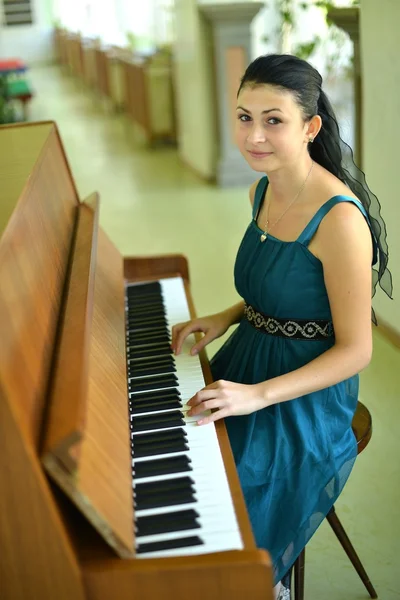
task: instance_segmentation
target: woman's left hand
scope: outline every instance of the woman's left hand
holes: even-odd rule
[[[199,425],[207,424],[216,420],[230,416],[246,415],[266,407],[267,403],[264,396],[264,385],[260,384],[246,385],[223,380],[219,380],[205,387],[189,400],[188,405],[192,408],[187,412],[188,416],[198,415],[210,409],[218,409],[210,415],[205,417],[198,421]]]

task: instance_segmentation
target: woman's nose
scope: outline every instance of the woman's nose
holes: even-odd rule
[[[266,138],[265,131],[263,127],[259,125],[254,124],[249,133],[247,138],[249,142],[255,144],[265,142]]]

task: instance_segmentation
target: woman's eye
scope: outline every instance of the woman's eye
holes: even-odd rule
[[[238,119],[243,122],[248,122],[250,119],[249,115],[244,114],[240,114],[239,116],[238,114]]]
[[[268,120],[268,124],[275,125],[276,125],[282,122],[277,118],[271,118],[269,119]]]

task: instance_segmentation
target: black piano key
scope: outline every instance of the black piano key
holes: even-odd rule
[[[143,478],[164,475],[182,472],[192,471],[191,460],[186,456],[181,454],[181,456],[152,460],[136,463],[133,468],[134,477],[138,479]]]
[[[147,368],[149,367],[170,364],[174,365],[176,364],[174,356],[171,354],[155,356],[149,357],[144,357],[140,360],[136,360],[128,363],[128,367],[133,369],[136,368]],[[172,352],[171,348],[169,343],[163,343],[162,347],[164,348],[169,347],[170,353]]]
[[[147,315],[147,317],[136,315],[131,315],[127,314],[125,319],[126,327],[126,331],[128,335],[130,332],[130,328],[132,325],[137,328],[136,323],[142,323],[146,324],[152,322],[153,324],[151,331],[144,331],[137,334],[138,335],[147,336],[151,336],[155,334],[165,333],[169,333],[171,329],[168,325],[165,315],[159,314],[158,313],[154,315]]]
[[[144,375],[140,377],[136,377],[134,382],[128,382],[133,384],[148,383],[154,381],[155,385],[158,381],[163,382],[171,383],[175,382],[175,386],[177,383],[177,376],[173,374],[164,374],[160,373],[162,374],[149,376]]]
[[[148,366],[152,364],[157,364],[161,362],[169,362],[175,365],[175,360],[173,354],[166,354],[162,355],[156,355],[148,357],[139,356],[132,359],[128,359],[127,362],[128,368],[135,368],[143,366]]]
[[[136,394],[132,394],[130,401],[129,400],[130,405],[143,401],[145,402],[149,401],[166,399],[173,400],[180,400],[181,398],[180,393],[176,390],[167,389],[169,390],[162,390],[151,392],[145,392]]]
[[[165,310],[164,304],[160,298],[156,296],[152,295],[147,295],[149,296],[144,296],[140,298],[128,298],[128,302],[126,304],[125,308],[126,312],[131,311],[140,310],[141,312],[144,308],[155,309],[161,309]]]
[[[128,305],[132,303],[139,302],[145,302],[150,298],[161,302],[163,301],[163,297],[160,290],[153,290],[147,289],[149,290],[142,290],[141,293],[132,293],[131,290],[128,290],[127,295],[127,301]]]
[[[166,422],[171,419],[181,418],[184,416],[182,410],[176,410],[166,413],[162,413],[155,415],[142,416],[138,417],[130,416],[130,421],[134,429],[137,426],[149,424],[147,425],[153,425],[153,424]]]
[[[169,392],[173,393],[173,392],[177,391],[176,383],[174,384],[173,382],[169,383],[165,382],[163,385],[159,385],[155,386],[149,385],[146,387],[144,384],[135,389],[134,382],[137,380],[133,379],[131,383],[128,384],[129,398],[130,400],[134,400],[136,394],[153,393],[159,391],[164,391],[165,393]],[[151,378],[149,376],[148,381],[150,382]]]
[[[162,323],[158,324],[156,324],[149,330],[137,333],[139,334],[138,335],[146,336],[156,335],[163,332],[168,333],[171,331],[171,327]],[[127,334],[129,334],[129,327],[130,315],[126,314],[125,318],[126,330]],[[131,320],[135,320],[134,318]],[[165,321],[165,316],[164,319]]]
[[[136,315],[126,315],[126,322],[130,325],[135,323],[142,324],[140,323],[146,324],[150,324],[167,327],[168,323],[164,313],[159,313],[155,315],[150,314],[140,315],[134,316]]]
[[[172,362],[174,365],[174,357],[172,353],[171,342],[165,339],[156,344],[148,345],[147,343],[145,347],[143,344],[141,349],[138,345],[134,346],[128,339],[126,342],[126,348],[127,354],[133,354],[132,359],[128,361],[128,366],[138,366],[142,365],[146,367],[150,365],[151,362]],[[153,353],[149,356],[145,356],[143,352],[148,352],[149,350]],[[157,354],[157,352],[161,347],[161,353]]]
[[[171,345],[169,341],[165,341],[157,343],[135,344],[126,344],[127,357],[132,358],[140,358],[162,356],[167,355],[172,356],[172,352]]]
[[[162,374],[158,376],[152,376],[151,378],[144,376],[140,378],[137,379],[135,383],[139,383],[141,382],[146,383],[151,381],[158,382],[158,381],[163,382],[165,381],[170,383],[175,382],[176,385],[177,381],[177,376],[173,374],[169,374],[163,375]]]
[[[149,314],[155,312],[162,312],[166,315],[166,311],[162,302],[156,302],[156,301],[151,304],[148,303],[143,305],[142,303],[134,305],[132,304],[128,304],[126,311],[129,314]]]
[[[167,336],[156,338],[141,339],[133,338],[128,338],[126,341],[126,346],[127,350],[134,349],[136,353],[141,349],[147,350],[159,347],[164,348],[169,348],[171,352],[171,340],[167,338]]]
[[[139,416],[131,417],[131,430],[133,434],[144,431],[154,430],[172,427],[178,427],[185,425],[184,416],[181,411],[176,410],[165,413],[145,416]]]
[[[188,491],[185,492],[179,491],[177,493],[173,492],[155,496],[153,495],[148,495],[139,498],[135,498],[135,506],[136,510],[165,507],[183,504],[189,504],[197,502],[193,493]]]
[[[176,539],[159,542],[143,543],[138,545],[137,552],[138,554],[142,554],[159,551],[168,550],[179,548],[196,546],[204,544],[203,540],[197,536],[191,536],[189,537]]]
[[[128,365],[128,370],[133,372],[134,371],[140,369],[154,368],[161,367],[159,368],[170,366],[175,366],[175,359],[171,356],[165,356],[163,357],[150,358],[145,361],[141,361],[138,363],[132,363]]]
[[[144,377],[152,375],[165,375],[169,374],[176,373],[176,369],[175,365],[167,364],[161,365],[157,365],[154,367],[149,367],[141,369],[136,370],[131,368],[128,372],[129,379],[134,379],[138,377]]]
[[[134,446],[132,456],[134,459],[166,454],[172,454],[182,452],[189,452],[189,446],[183,441],[177,440],[171,442],[167,444],[147,446],[139,447]]]
[[[125,313],[143,312],[143,310],[147,308],[150,310],[161,310],[165,312],[165,308],[162,302],[158,299],[154,297],[146,297],[148,298],[133,301],[130,299],[125,307]]]
[[[166,314],[163,309],[156,309],[158,310],[152,309],[154,310],[146,310],[142,312],[134,311],[127,311],[125,318],[126,322],[142,321],[159,320],[163,320],[167,321]]]
[[[131,415],[130,418],[131,428],[136,429],[136,427],[140,427],[148,425],[150,430],[153,425],[161,423],[166,423],[172,420],[181,419],[185,416],[182,411],[182,405],[178,409],[166,413],[164,412],[158,414],[152,415],[148,415],[140,416],[136,417]],[[147,405],[143,403],[137,406]],[[134,408],[134,402],[131,407]],[[181,427],[185,426],[185,422]]]
[[[187,443],[187,436],[185,431],[181,427],[169,430],[161,430],[147,434],[135,435],[132,442],[132,453],[133,459],[146,456],[153,456],[159,454],[174,453],[189,450]]]
[[[153,297],[146,297],[148,298],[133,301],[130,299],[125,307],[125,313],[143,312],[145,308],[146,309],[153,310],[161,310],[165,312],[165,307],[163,303],[157,298]]]
[[[137,510],[142,510],[146,508],[149,508],[174,505],[175,502],[182,504],[181,499],[186,499],[186,502],[196,502],[195,494],[195,490],[193,486],[179,487],[178,485],[175,489],[172,485],[164,490],[161,486],[157,491],[147,493],[139,491],[134,491],[133,500]],[[188,498],[193,498],[193,500],[188,500]]]
[[[162,410],[169,410],[176,409],[181,407],[181,403],[176,401],[170,401],[162,404],[158,403],[141,404],[137,406],[132,407],[131,412],[132,415],[139,415],[143,413],[147,413],[154,412]]]
[[[166,331],[164,330],[170,331],[170,327],[169,327],[162,324],[158,325],[154,325],[153,329],[154,331],[143,332],[142,335],[151,335],[157,333],[157,329],[159,331]],[[140,316],[138,315],[129,313],[125,313],[125,322],[126,326],[128,324],[130,319],[134,320],[138,318]],[[166,319],[166,315],[160,315],[165,319]],[[128,334],[129,330],[127,326],[126,330]],[[161,318],[160,317],[157,313],[157,318]]]
[[[187,444],[187,434],[181,427],[168,430],[159,430],[134,436],[133,440],[131,440],[134,451],[139,448],[140,449],[149,447],[155,445],[160,446],[182,441]]]
[[[176,375],[172,374],[166,374],[168,375],[163,375],[151,377],[151,378],[144,376],[140,378],[139,378],[134,382],[138,384],[142,382],[144,383],[153,381],[155,384],[159,382],[161,383],[166,382],[171,383],[175,382],[175,384],[176,384],[178,380]]]
[[[157,337],[162,335],[170,337],[171,329],[166,323],[165,320],[157,319],[156,321],[148,322],[141,321],[131,319],[133,320],[126,321],[126,330],[127,338],[135,340],[135,339],[152,338],[156,341]]]
[[[138,313],[126,313],[126,322],[130,323],[133,322],[145,323],[150,322],[163,322],[167,323],[167,319],[165,313],[162,311],[158,311],[154,313],[150,312],[151,313],[146,312],[137,314]]]
[[[137,309],[139,310],[146,306],[151,307],[157,307],[161,306],[164,307],[163,299],[158,296],[154,295],[150,295],[147,297],[143,297],[135,299],[134,297],[127,298],[126,306],[126,310],[133,310]],[[146,301],[144,302],[144,298]]]
[[[139,517],[136,521],[136,536],[143,536],[159,534],[200,528],[201,526],[198,521],[199,515],[196,510],[191,509],[143,517]]]
[[[135,437],[135,446],[140,445],[142,446],[165,441],[178,440],[187,440],[187,434],[184,428],[176,428],[175,429],[164,431],[159,431],[148,433],[143,433]]]
[[[193,479],[189,476],[183,476],[179,477],[151,482],[138,483],[134,488],[134,493],[137,495],[161,494],[181,490],[185,491],[188,490],[193,491],[194,483]]]
[[[155,325],[157,326],[146,328],[146,329],[142,331],[138,331],[134,334],[130,332],[129,328],[127,326],[126,329],[127,337],[132,336],[134,335],[139,337],[154,336],[160,335],[166,333],[166,334],[170,334],[170,328],[162,325],[159,326]]]
[[[171,363],[175,364],[175,357],[172,353],[171,347],[169,342],[164,341],[160,342],[163,348],[169,348],[170,352],[170,355],[162,355],[158,356],[156,355],[152,357],[143,357],[139,355],[132,361],[128,361],[128,365],[137,366],[148,366],[152,363],[173,362]],[[128,350],[130,344],[126,344]]]
[[[177,386],[177,378],[173,374],[162,377],[158,377],[140,378],[132,380],[129,384],[129,392],[142,392],[146,390],[155,390],[163,388],[173,388]]]
[[[139,357],[134,360],[128,362],[128,367],[131,367],[135,369],[139,367],[149,367],[153,365],[163,364],[168,363],[174,366],[175,362],[175,356],[171,355],[170,356],[166,355],[167,356],[161,356]],[[165,346],[169,346],[166,343]]]
[[[144,350],[143,349],[139,350],[131,350],[127,349],[127,358],[130,359],[149,357],[168,356],[172,356],[172,351],[170,346],[166,346],[161,348],[155,348]]]
[[[159,401],[151,403],[142,403],[130,405],[129,408],[131,418],[147,412],[151,413],[164,411],[169,410],[169,411],[174,410],[174,412],[177,410],[182,410],[182,404],[176,401],[168,401],[160,403]]]
[[[133,303],[139,303],[137,302],[144,303],[150,300],[156,301],[164,304],[164,299],[162,293],[158,291],[147,290],[142,292],[141,294],[133,294],[128,292],[126,299],[127,304],[129,305]]]
[[[159,281],[151,281],[149,282],[143,282],[136,284],[127,285],[126,290],[128,294],[138,295],[151,292],[155,293],[156,292],[161,294],[161,285]]]
[[[126,340],[126,344],[127,348],[133,347],[156,346],[171,346],[171,341],[168,335],[161,335],[157,337],[141,338],[137,336],[137,331],[134,331],[131,335],[131,332]]]
[[[128,378],[134,378],[153,375],[164,374],[171,374],[176,372],[176,367],[172,364],[164,364],[166,365],[161,365],[149,368],[144,368],[136,370],[128,370]]]
[[[126,323],[126,331],[132,338],[136,337],[138,333],[142,333],[144,335],[151,332],[155,328],[159,329],[163,328],[165,332],[168,332],[169,327],[165,319],[157,318],[155,319],[140,320],[138,319],[129,319]]]
[[[141,370],[151,369],[158,368],[162,369],[163,368],[174,367],[176,370],[176,364],[171,356],[165,356],[163,357],[155,358],[151,358],[144,362],[142,361],[139,363],[133,363],[128,365],[128,372],[134,373]]]
[[[135,293],[128,289],[127,294],[127,303],[129,304],[133,302],[145,302],[149,298],[153,298],[159,301],[163,301],[163,297],[159,290],[142,290],[141,293]]]
[[[127,363],[128,369],[139,369],[142,367],[146,368],[149,367],[168,364],[171,365],[176,365],[175,359],[170,348],[169,350],[169,354],[165,354],[150,356],[142,356],[138,355],[132,358],[133,359],[128,359]]]
[[[143,406],[160,406],[160,410],[167,404],[176,403],[178,407],[181,411],[183,406],[181,398],[167,395],[167,397],[150,399],[150,395],[148,399],[142,398],[139,400],[137,400],[135,395],[133,394],[129,401],[129,409],[133,410],[137,408],[141,408]]]
[[[155,336],[154,335],[150,336],[128,335],[126,342],[126,346],[136,345],[140,345],[152,343],[162,343],[167,344],[171,342],[170,336],[166,333],[162,333]]]
[[[135,341],[127,345],[128,351],[131,352],[135,352],[139,353],[143,350],[148,350],[160,348],[161,349],[166,348],[170,348],[170,343],[167,341],[163,341],[154,340],[150,341],[144,341],[146,342],[138,341],[140,342]]]

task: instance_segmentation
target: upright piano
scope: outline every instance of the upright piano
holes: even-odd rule
[[[186,257],[177,255],[124,258],[99,226],[99,196],[95,193],[81,202],[55,122],[0,126],[0,596],[2,600],[272,600],[272,569],[268,553],[256,548],[223,422],[200,427],[187,414],[187,400],[212,379],[205,353],[193,358],[186,351],[194,341],[189,339],[184,352],[176,358],[170,353],[170,329],[173,324],[195,316]]]

